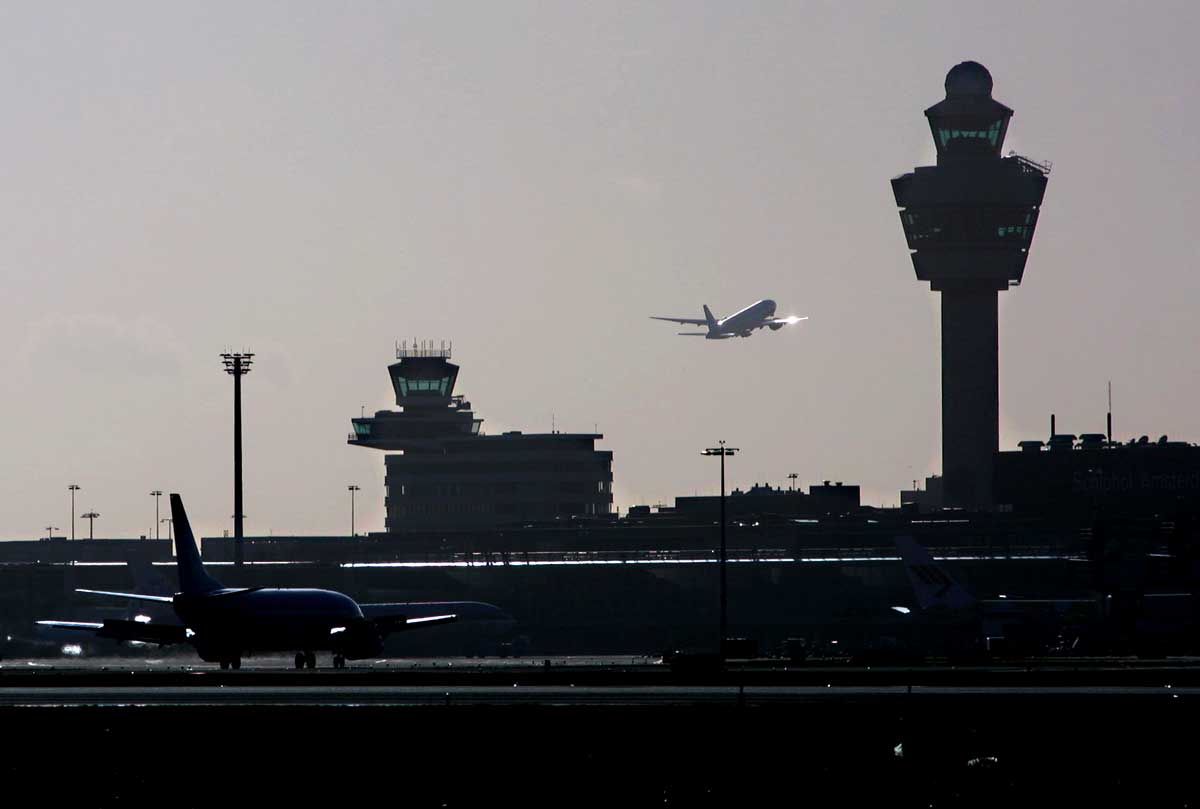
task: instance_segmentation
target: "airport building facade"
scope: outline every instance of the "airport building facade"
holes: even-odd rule
[[[388,368],[399,410],[378,411],[371,417],[352,418],[353,430],[347,443],[385,451],[386,532],[395,533],[418,530],[498,527],[502,525],[584,519],[608,519],[612,514],[612,452],[594,448],[602,434],[526,433],[513,431],[494,436],[485,435],[469,401],[454,393],[459,367],[451,363],[449,347],[397,346],[397,362]]]
[[[1158,516],[1168,519],[1200,512],[1200,447],[1183,441],[1171,441],[1165,435],[1153,442],[1147,436],[1124,443],[1108,441],[1105,434],[1096,433],[1079,436],[1056,434],[1048,441],[1021,441],[1019,450],[1000,452],[995,455],[996,500],[1001,510],[1046,517],[1058,515],[1079,517]]]

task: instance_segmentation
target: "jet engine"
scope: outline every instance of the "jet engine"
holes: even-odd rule
[[[782,328],[784,324],[780,323],[771,323],[773,324],[768,324],[770,329],[773,331],[776,331]]]
[[[382,653],[383,644],[381,634],[377,627],[373,622],[365,620],[356,620],[344,627],[337,627],[332,631],[334,649],[349,659],[360,659],[378,656]]]

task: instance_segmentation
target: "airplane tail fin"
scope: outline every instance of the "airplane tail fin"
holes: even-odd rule
[[[702,306],[706,321],[710,329],[717,326],[717,321],[708,306],[706,304]]]
[[[969,593],[934,560],[927,550],[908,536],[897,536],[894,541],[903,561],[920,610],[961,610],[973,607],[977,600]]]
[[[205,570],[180,496],[172,492],[170,499],[175,540],[180,592],[186,595],[200,595],[222,589],[223,585],[210,576]]]

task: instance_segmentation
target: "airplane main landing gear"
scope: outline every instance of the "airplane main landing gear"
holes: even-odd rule
[[[309,651],[307,652],[297,652],[295,658],[295,669],[302,669],[306,667],[310,669],[315,669],[316,665],[316,656],[314,652]]]
[[[333,667],[336,669],[344,669],[346,664],[345,657],[339,654],[335,654],[333,657]]]

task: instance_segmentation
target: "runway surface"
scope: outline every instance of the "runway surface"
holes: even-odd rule
[[[217,685],[138,687],[0,687],[0,705],[13,706],[111,707],[134,706],[303,706],[378,707],[500,705],[575,706],[759,706],[847,701],[872,702],[958,700],[965,704],[986,700],[1107,700],[1113,698],[1155,700],[1195,699],[1200,693],[1200,688],[1096,687],[1025,688],[1021,687],[818,687],[754,687],[640,686],[604,687],[489,686],[409,687],[339,685]]]
[[[49,790],[60,789],[68,766],[71,796],[96,805],[304,805],[376,801],[413,807],[536,806],[737,806],[842,804],[897,807],[1130,806],[1181,805],[1195,793],[1193,751],[1186,742],[1200,718],[1200,671],[1190,663],[1115,661],[1028,666],[890,668],[789,666],[780,661],[682,677],[654,658],[453,659],[379,660],[342,670],[295,671],[286,657],[252,659],[253,667],[228,672],[184,655],[167,658],[5,660],[0,668],[0,717],[10,744],[0,763],[0,778]]]

